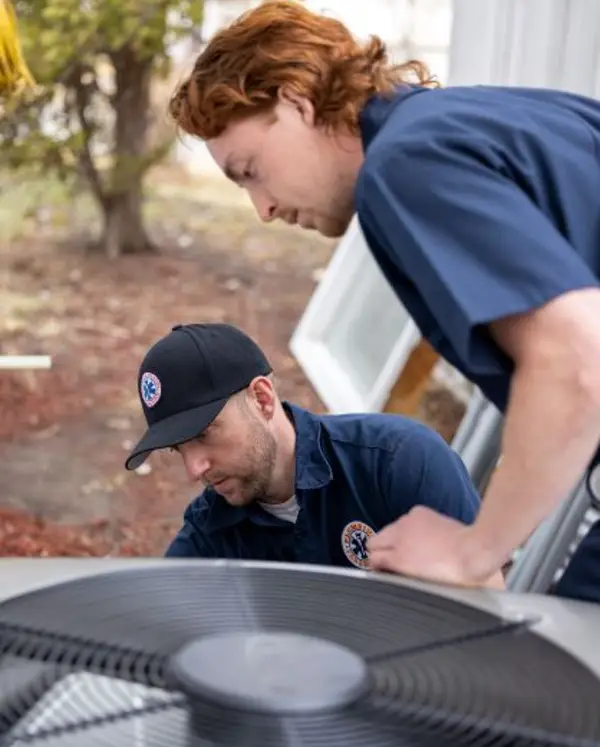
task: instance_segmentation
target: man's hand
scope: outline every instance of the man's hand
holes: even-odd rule
[[[473,575],[478,564],[472,562],[475,548],[471,540],[473,531],[471,527],[423,506],[416,506],[407,514],[386,527],[368,541],[370,565],[374,570],[389,571],[436,583],[470,587],[504,588],[504,581],[501,571],[496,572],[487,578]]]
[[[372,538],[368,546],[372,567],[435,582],[464,586],[497,586],[501,569],[513,553],[568,494],[583,472],[598,447],[600,432],[600,290],[596,287],[567,293],[531,312],[492,323],[489,328],[493,338],[515,364],[503,431],[502,462],[493,475],[474,524],[466,526],[420,505]]]

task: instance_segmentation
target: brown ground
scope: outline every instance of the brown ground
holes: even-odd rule
[[[52,354],[53,369],[29,374],[0,371],[0,555],[158,555],[179,526],[183,509],[195,492],[186,482],[177,460],[164,455],[152,456],[149,474],[130,474],[123,469],[125,453],[142,430],[135,388],[137,366],[150,343],[180,321],[221,320],[238,324],[258,338],[275,365],[282,396],[317,411],[323,407],[288,349],[288,340],[314,288],[318,271],[326,265],[334,244],[290,228],[261,227],[240,196],[221,184],[200,183],[163,168],[152,179],[147,218],[162,252],[152,257],[127,257],[113,262],[84,253],[84,232],[94,227],[94,213],[86,199],[69,199],[55,186],[17,193],[12,209],[3,195],[0,212],[14,221],[0,239],[0,354]],[[423,402],[421,416],[449,439],[463,411],[447,392],[433,389]]]

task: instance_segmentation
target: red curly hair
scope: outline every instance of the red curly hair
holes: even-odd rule
[[[390,95],[400,83],[415,83],[431,87],[438,85],[422,62],[414,60],[396,66],[389,61],[385,44],[375,35],[363,43],[359,42],[340,21],[313,12],[294,0],[266,0],[217,33],[198,57],[191,73],[176,89],[169,104],[169,113],[181,130],[202,139],[211,139],[220,135],[229,124],[252,115],[267,113],[275,107],[280,89],[285,88],[311,101],[315,110],[316,124],[336,130],[342,129],[357,134],[359,113],[367,99],[375,94]]]

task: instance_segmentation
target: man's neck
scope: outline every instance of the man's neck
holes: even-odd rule
[[[282,407],[278,419],[275,435],[277,442],[277,460],[274,470],[269,499],[268,503],[284,503],[294,495],[295,489],[295,468],[296,434],[293,424]]]

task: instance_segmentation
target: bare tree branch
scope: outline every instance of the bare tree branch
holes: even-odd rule
[[[90,99],[87,87],[81,80],[81,73],[78,77],[78,81],[73,87],[75,99],[75,110],[79,120],[83,139],[79,158],[83,173],[88,180],[92,190],[96,198],[100,204],[106,203],[106,196],[100,175],[93,159],[91,147],[91,142],[93,135],[93,128],[87,118],[87,108],[90,102]]]

